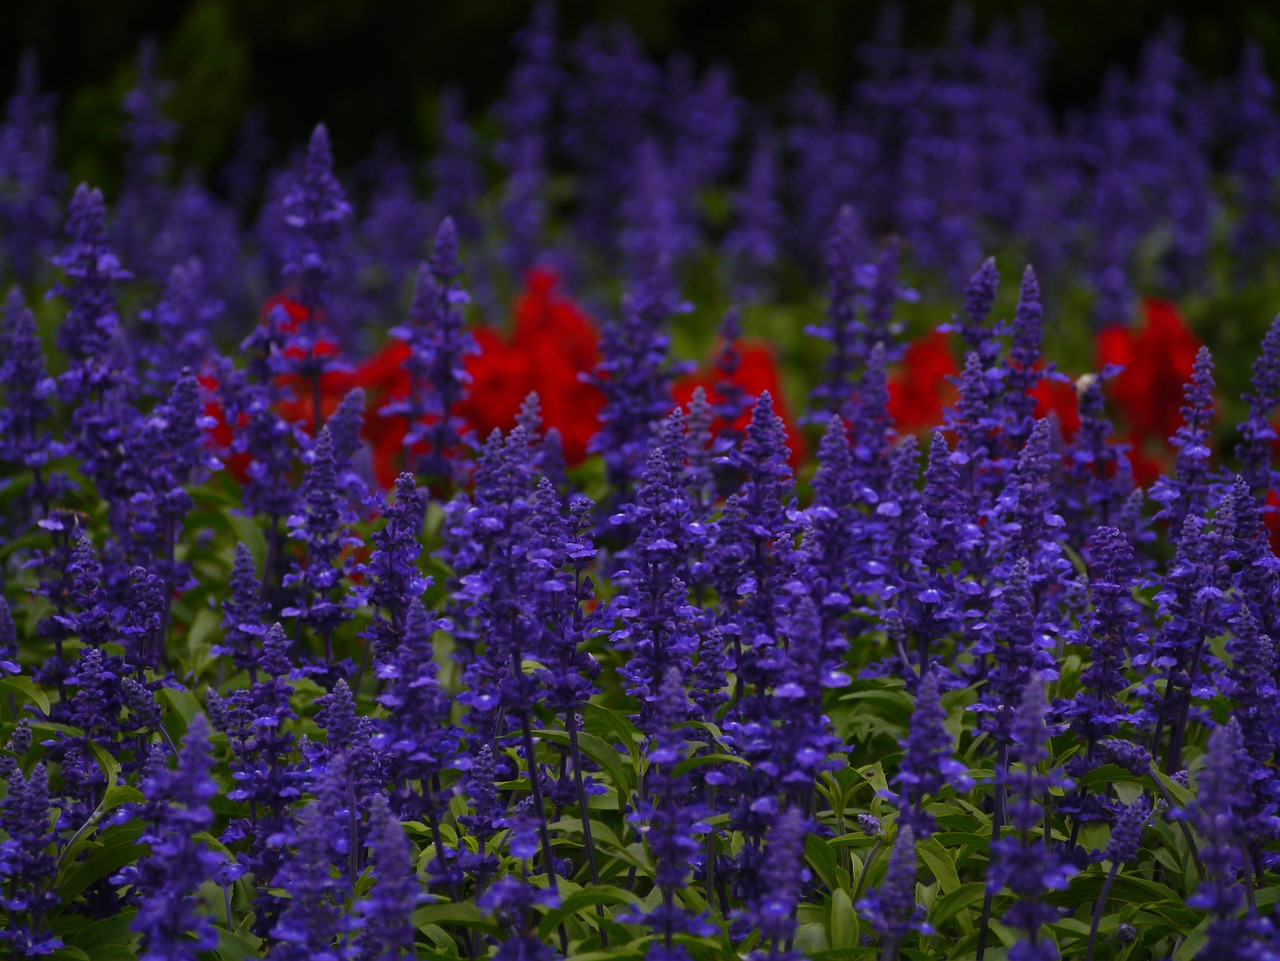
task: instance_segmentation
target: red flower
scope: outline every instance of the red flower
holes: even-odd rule
[[[779,373],[772,351],[765,345],[738,342],[737,346],[740,362],[730,382],[738,387],[751,399],[757,398],[767,390],[773,399],[775,411],[782,419],[786,428],[792,466],[797,466],[807,454],[805,439],[796,428],[787,408]],[[672,388],[673,398],[678,405],[687,408],[695,389],[700,386],[704,388],[708,400],[714,405],[722,400],[714,385],[724,381],[724,375],[719,369],[691,374],[676,381]],[[752,411],[750,405],[733,424],[727,425],[717,419],[712,426],[717,433],[728,428],[738,431],[745,430],[750,421]]]
[[[510,430],[525,396],[536,391],[540,398],[544,428],[559,431],[567,463],[575,466],[585,458],[587,445],[598,429],[603,397],[595,386],[583,382],[582,375],[593,371],[599,360],[599,333],[591,321],[573,301],[556,294],[557,276],[549,270],[535,269],[526,276],[526,287],[515,305],[515,326],[510,341],[492,327],[479,327],[473,332],[481,351],[467,359],[466,368],[472,379],[468,394],[456,410],[482,439],[495,428]]]
[[[1074,438],[1080,427],[1077,390],[1074,383],[1041,378],[1034,389],[1028,392],[1036,399],[1035,417],[1040,418],[1047,417],[1051,413],[1056,417],[1063,439],[1069,442]]]
[[[941,425],[944,408],[955,401],[956,389],[947,378],[959,374],[959,368],[949,346],[948,338],[944,333],[933,331],[908,344],[899,369],[888,381],[889,411],[897,430],[903,433],[914,433]]]
[[[1109,364],[1123,365],[1124,369],[1108,385],[1110,393],[1129,428],[1136,447],[1149,439],[1164,444],[1182,424],[1180,409],[1183,399],[1183,386],[1190,378],[1195,358],[1202,342],[1190,331],[1174,304],[1148,298],[1144,301],[1145,325],[1138,330],[1112,326],[1099,331],[1096,344],[1099,367]]]

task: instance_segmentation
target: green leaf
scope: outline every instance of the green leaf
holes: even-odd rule
[[[141,851],[137,841],[142,829],[140,824],[134,823],[108,829],[99,840],[84,845],[79,850],[87,852],[83,858],[66,863],[64,875],[57,882],[57,890],[62,903],[69,904],[94,882],[112,876],[121,868],[137,860]]]
[[[222,516],[238,540],[244,543],[253,556],[256,567],[260,570],[265,562],[267,547],[266,539],[257,521],[251,517],[241,514],[230,508],[222,510]]]
[[[951,856],[933,836],[916,843],[916,852],[938,881],[944,895],[952,893],[962,886]]]
[[[850,896],[846,891],[838,889],[833,893],[830,916],[830,944],[833,949],[846,949],[856,947],[859,933],[859,924]]]
[[[245,961],[245,959],[255,959],[260,957],[259,944],[244,935],[217,927],[218,944],[216,949],[218,956],[226,961]]]
[[[837,856],[826,840],[810,833],[806,838],[805,846],[807,859],[829,890],[837,889],[836,874],[838,867]]]
[[[47,717],[50,711],[50,703],[47,696],[30,678],[20,675],[14,675],[0,678],[0,692],[6,692],[20,696],[25,700],[33,703],[40,708],[41,712]]]
[[[412,922],[416,928],[436,924],[455,924],[460,926],[479,929],[495,934],[500,934],[500,928],[490,917],[479,910],[473,900],[431,904],[420,907],[413,913]]]
[[[596,736],[581,731],[577,734],[580,751],[597,763],[608,776],[619,796],[629,796],[634,790],[636,782],[634,771],[624,765],[618,751],[612,746]],[[565,747],[569,747],[570,739],[568,732],[555,730],[535,730],[533,735],[542,740]]]
[[[609,884],[585,888],[564,896],[559,905],[544,916],[539,925],[539,936],[547,937],[568,918],[583,911],[589,911],[599,905],[635,904],[640,902],[637,897],[621,888]],[[594,911],[590,915],[594,919]]]
[[[969,882],[952,892],[945,895],[937,901],[929,915],[930,922],[934,927],[940,928],[960,911],[983,900],[986,885],[982,882]]]

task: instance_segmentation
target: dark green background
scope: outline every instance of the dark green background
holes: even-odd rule
[[[330,123],[340,164],[349,164],[367,153],[380,132],[390,131],[414,150],[428,147],[436,95],[443,82],[460,82],[472,105],[484,106],[497,96],[511,59],[510,36],[526,20],[530,3],[519,0],[193,0],[9,0],[0,17],[0,88],[7,91],[18,52],[33,44],[39,51],[48,83],[60,96],[62,162],[76,175],[112,181],[119,161],[119,97],[129,85],[138,43],[149,32],[160,40],[163,72],[179,82],[168,111],[183,123],[178,159],[211,170],[228,156],[241,118],[251,103],[267,107],[271,132],[280,143],[298,142],[318,119]],[[690,49],[702,63],[720,58],[734,64],[741,92],[757,102],[776,100],[803,70],[811,72],[831,92],[845,90],[856,75],[851,51],[874,32],[880,4],[837,0],[565,0],[559,4],[562,36],[574,36],[585,23],[622,18],[631,23],[655,55],[676,48]],[[1040,17],[1055,47],[1048,94],[1058,106],[1089,100],[1107,64],[1135,62],[1141,41],[1172,11],[1184,22],[1186,55],[1201,72],[1217,76],[1234,69],[1244,37],[1262,43],[1273,69],[1280,64],[1280,3],[1131,0],[1059,0],[1039,8],[1000,0],[979,0],[970,6],[980,30],[999,18],[1015,20],[1029,12]],[[906,4],[908,41],[928,45],[946,38],[953,7],[948,1]]]

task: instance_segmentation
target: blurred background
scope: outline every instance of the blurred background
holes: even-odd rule
[[[262,107],[265,125],[278,147],[302,141],[318,119],[329,123],[340,167],[368,155],[381,135],[390,132],[402,146],[418,152],[432,147],[440,90],[445,83],[459,84],[471,113],[481,112],[498,97],[513,56],[511,36],[528,19],[530,3],[519,0],[307,0],[303,3],[243,0],[10,0],[0,20],[0,89],[7,97],[22,50],[37,49],[45,85],[59,96],[60,164],[74,176],[110,186],[118,176],[122,154],[119,101],[132,84],[140,41],[151,35],[159,44],[160,75],[176,82],[165,112],[181,125],[174,153],[180,169],[216,170],[230,155],[249,108]],[[874,36],[881,5],[850,0],[560,0],[560,38],[573,38],[587,23],[626,21],[656,57],[678,48],[690,51],[700,64],[731,63],[742,95],[757,103],[776,103],[805,72],[832,95],[846,91],[857,76],[853,50]],[[1038,19],[1052,47],[1046,94],[1059,110],[1093,100],[1108,65],[1132,66],[1145,39],[1171,14],[1183,22],[1183,55],[1203,77],[1219,77],[1235,69],[1245,37],[1259,43],[1273,72],[1280,66],[1280,5],[1274,2],[1206,3],[1201,0],[1076,0],[1035,6],[1005,0],[977,0],[962,9],[980,34],[997,22]],[[908,44],[930,46],[942,43],[955,27],[956,8],[950,0],[906,4],[905,31]]]

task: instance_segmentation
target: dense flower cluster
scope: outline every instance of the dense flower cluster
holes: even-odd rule
[[[801,88],[779,128],[751,120],[724,70],[652,64],[625,30],[588,30],[560,57],[552,7],[537,6],[488,144],[450,98],[427,199],[399,159],[379,160],[373,197],[347,190],[324,127],[268,184],[259,225],[241,232],[235,207],[195,183],[169,184],[166,91],[148,47],[126,102],[127,175],[113,204],[87,184],[70,191],[51,165],[52,112],[28,59],[0,130],[1,271],[14,283],[0,318],[0,782],[0,944],[13,957],[404,959],[925,957],[1280,958],[1274,906],[1280,886],[1280,564],[1268,535],[1277,513],[1280,320],[1265,333],[1240,405],[1214,382],[1230,375],[1167,301],[1150,300],[1135,326],[1136,289],[1190,290],[1209,267],[1220,204],[1240,263],[1274,253],[1275,121],[1258,57],[1247,56],[1232,109],[1192,117],[1207,102],[1165,33],[1077,126],[1061,132],[1034,93],[1038,46],[964,33],[931,54],[903,49],[889,19],[847,113]],[[1096,369],[1071,381],[1051,359],[1054,294],[1074,270],[1086,276],[1098,325],[1084,334]],[[702,252],[733,297],[706,367],[683,357],[702,315],[682,294]],[[742,139],[750,145],[730,231],[713,245],[699,200],[731,172]],[[825,274],[824,309],[776,297],[783,259]],[[993,233],[1036,252],[1011,295],[981,245]],[[561,219],[549,175],[563,161],[577,198]],[[479,152],[488,145],[505,179],[490,191]],[[1232,409],[1242,418],[1231,446],[1216,441]]]

